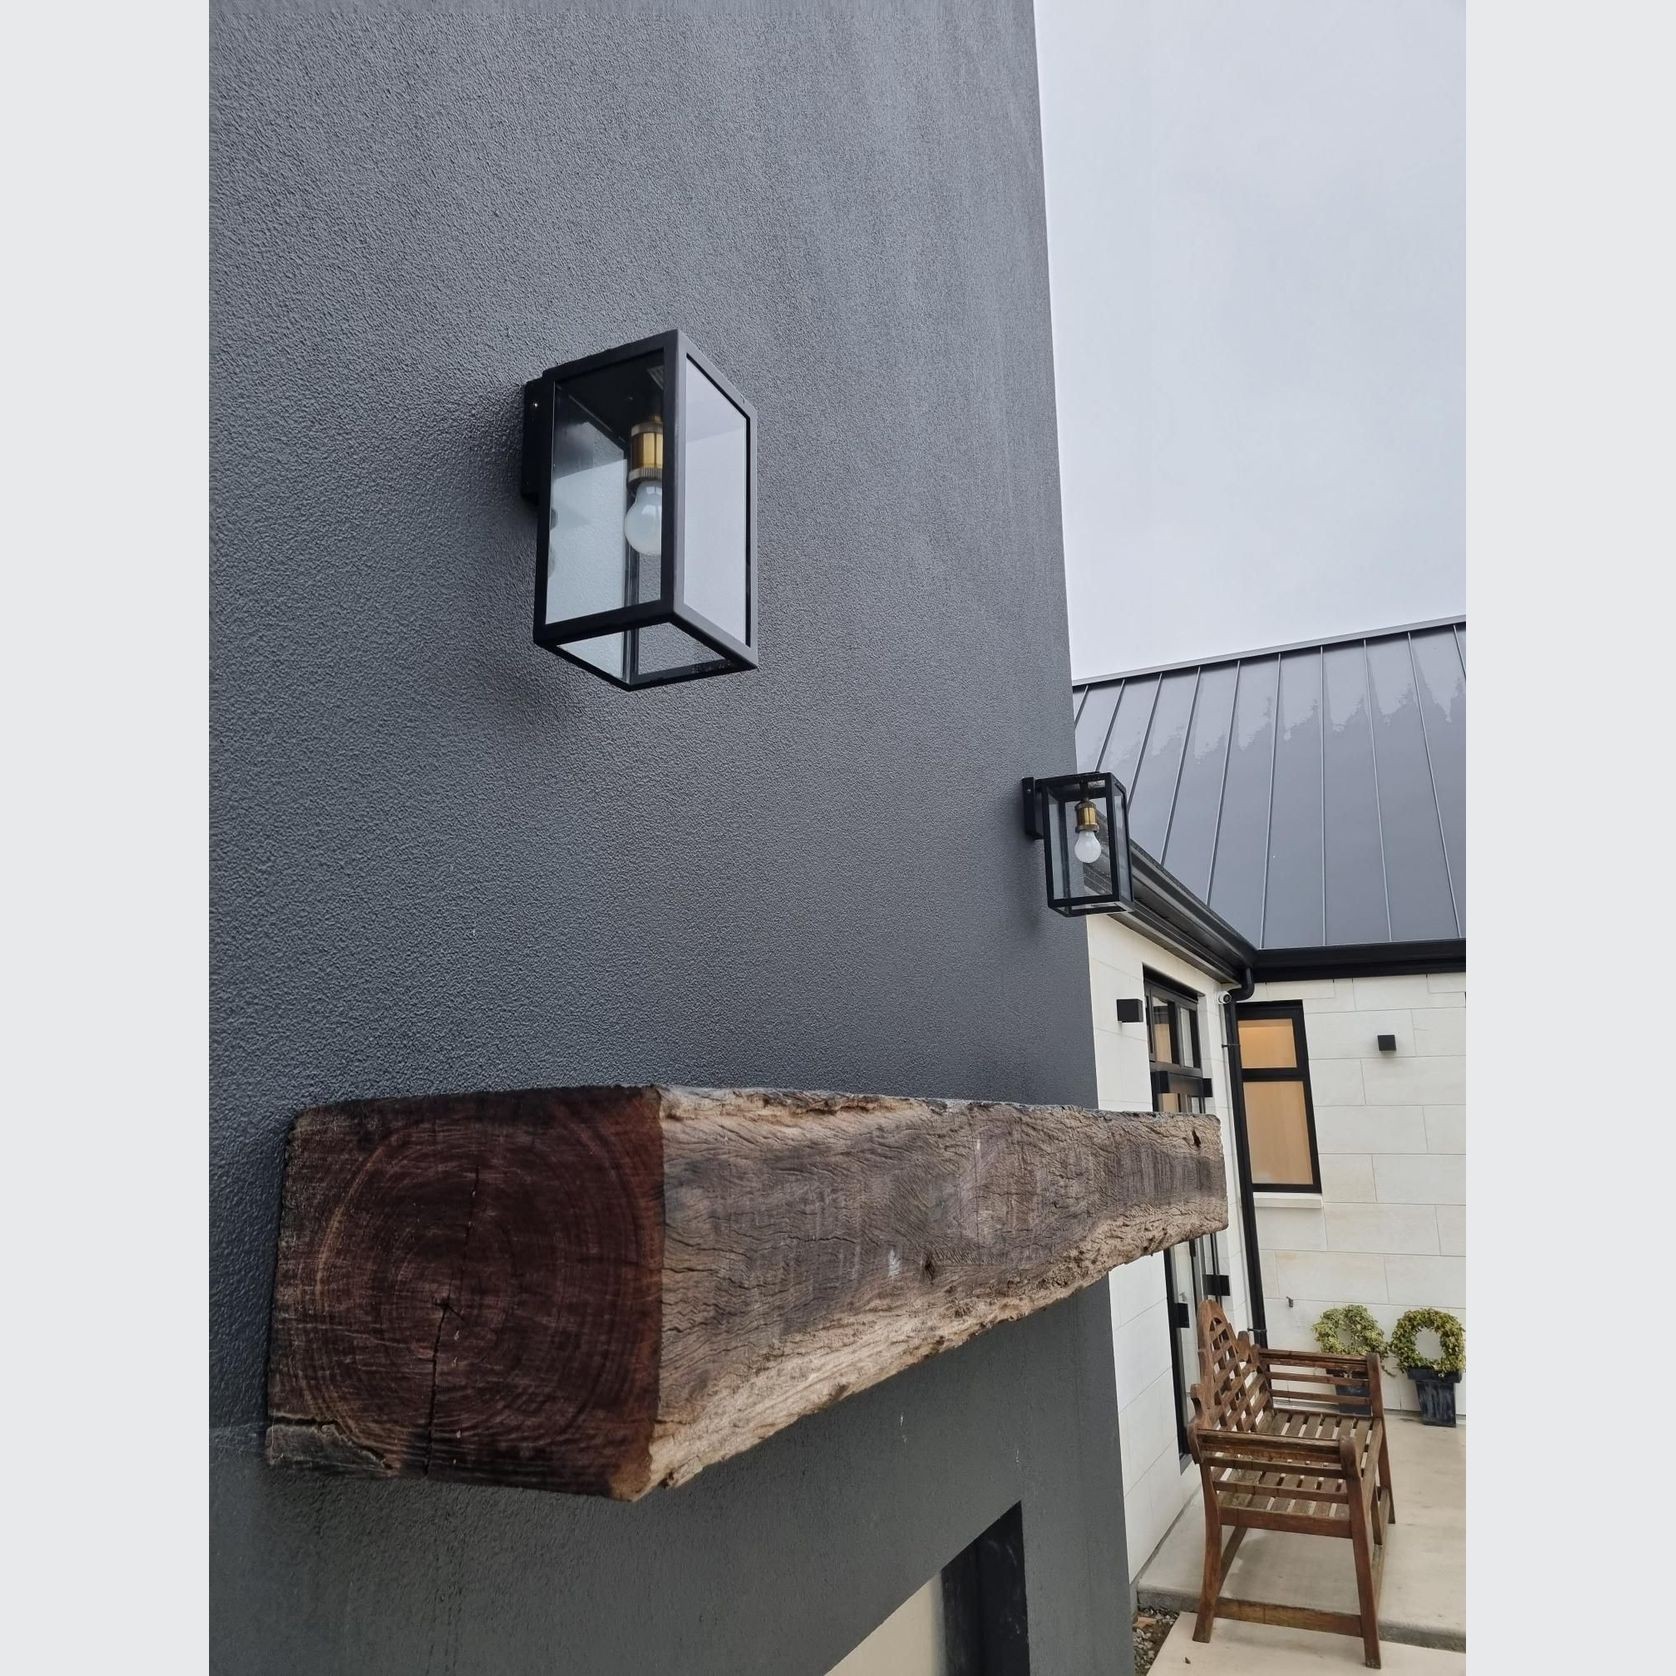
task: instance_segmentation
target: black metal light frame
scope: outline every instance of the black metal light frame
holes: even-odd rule
[[[521,488],[538,511],[533,628],[534,642],[626,691],[757,668],[757,416],[754,408],[685,333],[677,329],[557,365],[525,384]],[[663,356],[664,430],[662,536],[659,597],[553,623],[546,622],[550,547],[552,431],[558,386],[587,373],[657,354]],[[746,420],[745,589],[745,639],[736,638],[692,607],[686,600],[684,557],[681,547],[686,473],[689,358]],[[670,622],[718,654],[718,661],[680,665],[643,673],[632,667],[638,638],[631,636],[625,647],[625,679],[567,650],[567,644]]]
[[[1127,821],[1126,789],[1112,774],[1099,772],[1043,778],[1027,777],[1021,782],[1025,835],[1043,843],[1048,906],[1067,916],[1114,912],[1133,904],[1133,881]],[[1077,862],[1072,852],[1071,814],[1078,803],[1093,802],[1104,815],[1105,857],[1109,886],[1105,891],[1071,891],[1069,881],[1102,864]],[[1066,889],[1057,889],[1057,880],[1064,880]]]

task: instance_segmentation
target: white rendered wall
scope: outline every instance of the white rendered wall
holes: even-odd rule
[[[1396,977],[1331,979],[1258,985],[1254,1001],[1295,1000],[1303,1003],[1322,1182],[1320,1196],[1257,1194],[1257,1218],[1269,1343],[1283,1348],[1314,1348],[1312,1323],[1330,1304],[1363,1303],[1387,1332],[1407,1308],[1432,1304],[1465,1318],[1465,1074],[1466,978],[1463,972]],[[1416,1408],[1413,1383],[1399,1375],[1385,1380],[1388,1407]],[[1396,1052],[1380,1053],[1377,1036],[1395,1034]],[[1464,1414],[1466,1385],[1463,1379],[1456,1401]]]
[[[940,1574],[933,1577],[828,1672],[828,1676],[938,1676],[948,1668],[943,1621],[943,1594]]]
[[[1183,1468],[1178,1448],[1163,1257],[1157,1253],[1119,1268],[1110,1276],[1127,1542],[1131,1581],[1137,1576],[1197,1485],[1197,1468]],[[1238,1218],[1238,1184],[1233,1138],[1228,1126],[1228,1073],[1220,1000],[1225,985],[1151,942],[1126,921],[1098,915],[1088,922],[1099,1101],[1106,1109],[1151,1110],[1153,1103],[1145,1023],[1119,1024],[1116,1015],[1116,999],[1143,997],[1144,968],[1203,998],[1198,1012],[1202,1051],[1214,1091],[1208,1109],[1222,1117],[1230,1225],[1221,1235],[1231,1289],[1227,1307],[1237,1326],[1248,1326],[1246,1277]]]

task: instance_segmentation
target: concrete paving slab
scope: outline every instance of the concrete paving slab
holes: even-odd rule
[[[1381,1641],[1444,1649],[1465,1648],[1465,1428],[1428,1427],[1411,1418],[1390,1416],[1388,1423],[1397,1524],[1390,1529],[1380,1602]],[[1357,1610],[1351,1545],[1343,1539],[1249,1530],[1224,1583],[1224,1595],[1336,1611]],[[1204,1518],[1197,1494],[1168,1531],[1136,1582],[1140,1605],[1192,1613],[1196,1608],[1203,1563]],[[1218,1620],[1216,1637],[1234,1625]]]
[[[1196,1643],[1191,1639],[1192,1619],[1184,1616],[1175,1625],[1152,1666],[1153,1676],[1174,1676],[1191,1671],[1191,1676],[1293,1676],[1297,1673],[1364,1670],[1360,1639],[1235,1621],[1217,1621],[1210,1643]],[[1386,1676],[1458,1676],[1466,1670],[1465,1652],[1381,1641],[1382,1670]]]

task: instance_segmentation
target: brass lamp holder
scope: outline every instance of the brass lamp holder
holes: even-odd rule
[[[661,480],[664,456],[664,429],[661,417],[654,417],[634,425],[630,430],[628,484],[632,486],[643,480]]]

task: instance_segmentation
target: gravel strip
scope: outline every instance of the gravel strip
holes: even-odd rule
[[[1134,1667],[1137,1676],[1143,1676],[1151,1667],[1161,1647],[1178,1617],[1176,1613],[1152,1610],[1143,1610],[1136,1613],[1133,1622]]]

